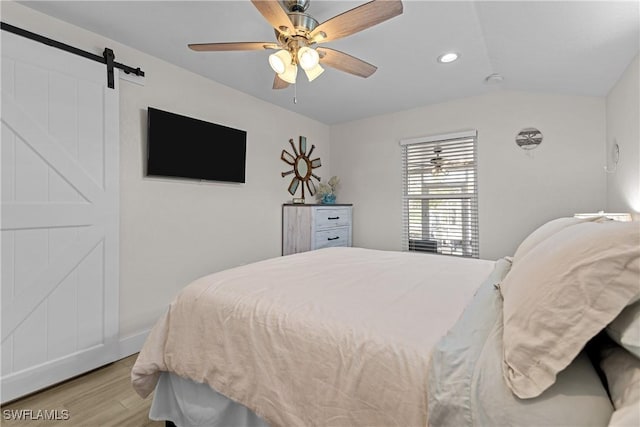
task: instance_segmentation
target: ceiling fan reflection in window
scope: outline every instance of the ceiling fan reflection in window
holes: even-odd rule
[[[450,171],[454,171],[458,168],[463,168],[473,164],[474,160],[467,157],[469,156],[452,147],[449,148],[447,153],[444,153],[443,147],[440,145],[436,145],[433,149],[434,156],[429,159],[429,163],[431,166],[431,174],[435,177],[440,177],[449,175]]]
[[[445,159],[441,157],[442,147],[436,146],[434,150],[435,157],[431,158],[430,161],[432,167],[431,171],[432,175],[437,176],[447,175],[450,173],[444,167],[445,163]]]
[[[245,51],[269,49],[278,51],[269,56],[269,63],[276,74],[272,89],[281,89],[295,83],[299,65],[305,73],[310,82],[324,72],[322,65],[365,78],[373,74],[377,67],[343,52],[325,47],[316,47],[316,45],[345,37],[379,24],[402,13],[403,7],[401,0],[374,0],[338,15],[320,24],[313,17],[306,13],[310,0],[282,0],[282,6],[279,0],[251,0],[253,4],[275,30],[277,42],[241,42],[188,44],[189,48],[196,51]]]

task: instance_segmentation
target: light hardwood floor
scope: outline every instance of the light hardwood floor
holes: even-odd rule
[[[130,371],[136,359],[136,354],[38,393],[2,406],[0,425],[10,427],[52,426],[69,427],[73,426],[100,427],[120,426],[125,427],[164,427],[164,422],[153,422],[148,419],[148,414],[151,403],[151,396],[145,399],[140,398],[130,386]],[[60,415],[62,410],[68,410],[69,420],[50,421],[44,420],[7,420],[5,410],[31,410],[34,414],[39,410],[58,410]]]

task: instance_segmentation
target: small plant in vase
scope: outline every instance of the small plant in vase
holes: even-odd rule
[[[327,183],[320,182],[318,190],[316,196],[322,204],[335,204],[336,200],[336,191],[339,184],[339,178],[336,176],[332,176]]]

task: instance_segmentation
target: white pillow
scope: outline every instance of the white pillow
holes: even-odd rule
[[[504,260],[499,260],[493,273],[482,285],[455,325],[434,347],[429,365],[428,378],[428,425],[433,427],[460,426],[500,426],[517,425],[521,427],[530,426],[602,426],[607,424],[613,411],[613,407],[604,387],[588,357],[583,353],[560,374],[555,384],[535,399],[523,400],[516,397],[507,386],[502,375],[502,300],[493,285],[503,278],[509,266]]]
[[[614,405],[615,411],[612,416],[609,425],[612,426],[640,426],[640,360],[635,357],[622,348],[618,347],[611,350],[608,355],[604,357],[600,364],[603,371],[606,377],[612,401]]]
[[[640,292],[640,223],[608,221],[600,223],[588,222],[566,227],[539,243],[513,265],[500,287],[504,300],[504,354],[503,373],[508,385],[516,395],[522,398],[536,397],[554,383],[557,374],[568,366],[588,341],[611,322]]]
[[[610,337],[619,344],[640,359],[640,301],[638,301],[626,307],[614,321],[610,323],[606,330]]]
[[[538,244],[559,231],[567,227],[586,222],[601,220],[603,217],[576,218],[574,217],[564,217],[549,221],[536,229],[521,242],[513,257],[513,262],[516,263],[527,253]]]

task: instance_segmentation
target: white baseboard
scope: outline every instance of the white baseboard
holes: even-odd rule
[[[118,354],[114,356],[113,352],[105,352],[104,345],[99,345],[92,348],[83,350],[80,358],[78,352],[47,363],[1,377],[0,401],[4,403],[21,397],[38,390],[67,380],[76,376],[123,358],[127,357],[140,351],[150,331],[148,330],[118,340]]]
[[[140,351],[147,337],[151,330],[147,330],[137,334],[122,338],[119,341],[119,352],[120,358],[124,358],[136,353]]]

